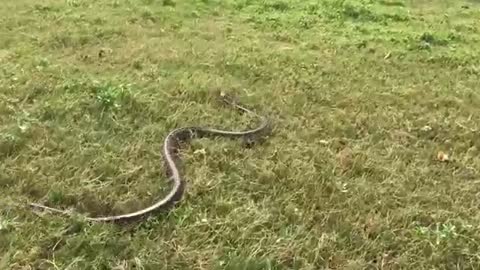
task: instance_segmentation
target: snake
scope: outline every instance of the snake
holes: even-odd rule
[[[167,195],[153,204],[140,210],[124,214],[108,216],[91,217],[86,215],[83,216],[87,221],[100,222],[126,222],[147,216],[159,211],[170,209],[181,201],[186,189],[186,182],[179,168],[181,162],[179,154],[179,147],[184,143],[196,138],[209,137],[218,137],[243,138],[246,146],[250,147],[261,137],[265,137],[265,131],[271,131],[270,121],[265,117],[258,114],[244,105],[230,95],[222,92],[219,97],[223,102],[235,108],[240,112],[247,113],[257,116],[261,120],[257,127],[251,129],[240,131],[231,131],[223,130],[207,127],[198,126],[182,127],[174,129],[168,133],[164,140],[162,150],[162,154],[166,167],[166,177],[171,180],[172,186]],[[51,207],[37,203],[29,203],[29,206],[35,209],[47,211],[54,213],[72,216],[73,212]]]

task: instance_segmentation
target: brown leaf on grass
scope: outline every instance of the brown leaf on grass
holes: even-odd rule
[[[344,171],[350,169],[353,164],[354,159],[354,155],[352,149],[348,147],[346,147],[336,154],[336,158],[339,165],[342,169]]]
[[[449,161],[449,155],[446,153],[442,151],[439,151],[437,154],[437,160],[443,162],[445,162]]]
[[[364,226],[364,230],[366,234],[369,238],[376,238],[380,232],[381,227],[380,225],[379,218],[376,216],[372,214],[369,214],[366,219],[365,222]]]

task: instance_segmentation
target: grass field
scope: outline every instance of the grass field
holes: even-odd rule
[[[0,13],[0,269],[220,269],[235,270],[288,269],[480,269],[480,91],[480,1],[445,0],[201,0],[3,0]],[[120,214],[146,207],[167,192],[169,184],[165,177],[161,153],[164,136],[176,126],[203,125],[229,129],[244,129],[256,120],[217,105],[214,99],[219,90],[229,91],[273,121],[273,135],[263,144],[244,149],[242,141],[199,139],[182,150],[187,189],[183,201],[173,211],[149,218],[145,222],[123,226],[82,221],[81,216],[70,218],[32,211],[22,205],[32,201],[92,215]],[[439,150],[449,154],[449,162],[438,161]]]

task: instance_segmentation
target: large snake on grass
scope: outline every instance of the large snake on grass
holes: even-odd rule
[[[243,138],[247,144],[255,142],[254,138],[263,132],[269,130],[269,121],[265,118],[261,116],[241,105],[230,96],[221,93],[221,98],[224,102],[245,113],[249,113],[261,118],[262,122],[259,126],[253,129],[242,131],[228,131],[196,126],[190,127],[183,127],[172,130],[165,138],[163,148],[163,155],[166,165],[167,177],[173,180],[173,186],[168,194],[162,199],[150,206],[134,212],[119,215],[98,217],[85,217],[87,221],[114,222],[118,222],[129,221],[140,218],[158,211],[165,210],[175,205],[183,196],[185,189],[186,183],[179,169],[180,161],[178,151],[181,143],[186,142],[192,139],[208,136],[220,136],[236,138]],[[29,203],[31,207],[65,215],[71,214],[71,212],[51,207],[36,203]]]

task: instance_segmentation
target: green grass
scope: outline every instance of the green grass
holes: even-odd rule
[[[456,269],[480,269],[479,203],[480,185],[480,95],[477,88],[480,75],[480,5],[479,1],[347,0],[201,0],[69,0],[61,1],[5,0],[0,11],[0,191],[0,269]],[[182,150],[188,189],[181,204],[171,212],[155,216],[142,223],[123,226],[85,222],[80,218],[67,218],[44,213],[35,213],[21,205],[32,201],[94,215],[120,214],[147,206],[168,190],[160,151],[164,137],[172,128],[199,124],[230,129],[244,128],[255,120],[216,105],[213,95],[220,90],[230,91],[274,121],[273,133],[266,143],[247,150],[240,141],[201,139]],[[438,162],[437,151],[447,151],[452,162]]]

